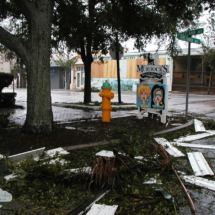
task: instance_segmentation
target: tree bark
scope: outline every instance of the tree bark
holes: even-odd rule
[[[212,80],[213,70],[211,69],[209,81],[208,91],[208,95],[209,95],[211,90]]]
[[[85,64],[84,63],[85,69],[85,82],[84,97],[84,103],[86,104],[90,102],[91,102],[91,64],[92,62],[89,58]]]
[[[93,59],[91,49],[92,38],[90,37],[88,37],[87,42],[87,48],[85,51],[85,46],[84,41],[82,41],[81,46],[81,54],[82,60],[84,64],[85,74],[85,79],[84,96],[84,104],[91,102],[91,65],[93,61]]]
[[[28,59],[26,63],[27,75],[27,114],[25,123],[23,129],[29,132],[38,133],[48,133],[52,132],[53,126],[53,117],[51,105],[50,82],[50,57],[51,29],[53,8],[50,0],[46,0],[41,3],[36,14],[37,16],[32,19],[29,25],[30,29],[30,39],[31,41],[29,49],[29,55]]]

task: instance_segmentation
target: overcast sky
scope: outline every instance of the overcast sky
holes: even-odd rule
[[[197,28],[205,28],[205,24],[207,23],[207,18],[211,16],[210,15],[208,12],[204,12],[200,18],[199,20],[200,26]],[[129,52],[136,52],[139,50],[135,49],[134,48],[134,40],[131,39],[123,44],[121,44],[125,47],[126,46],[129,50]],[[157,49],[156,42],[157,41],[153,40],[152,43],[148,44],[146,50],[147,51],[153,51]],[[183,49],[184,48],[188,48],[188,42],[182,41],[183,40],[178,40],[178,42],[179,46]],[[199,44],[191,43],[191,48],[201,48],[201,44]],[[196,35],[192,37],[194,37],[200,39],[201,39],[201,35]],[[158,49],[161,50],[165,50],[165,45]]]

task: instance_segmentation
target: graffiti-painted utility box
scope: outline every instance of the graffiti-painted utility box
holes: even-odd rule
[[[154,59],[152,59],[150,54],[148,54],[148,65],[137,65],[137,70],[140,74],[139,78],[139,82],[137,85],[137,95],[136,93],[137,99],[136,104],[138,108],[138,118],[141,119],[143,118],[143,113],[147,112],[153,116],[155,115],[161,117],[161,121],[162,123],[166,123],[166,114],[168,107],[168,89],[167,82],[166,73],[170,71],[168,65],[158,65],[158,60],[159,56],[157,53],[154,55]]]

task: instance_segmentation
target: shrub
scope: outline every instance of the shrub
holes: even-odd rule
[[[8,114],[4,113],[0,113],[0,131],[2,128],[6,128],[9,123],[9,118],[8,120],[9,114],[7,113]]]
[[[15,99],[16,93],[0,93],[0,108],[4,108],[13,107],[15,104]]]
[[[14,76],[12,74],[8,73],[1,73],[0,71],[0,93],[4,87],[8,87],[12,82],[14,78]]]

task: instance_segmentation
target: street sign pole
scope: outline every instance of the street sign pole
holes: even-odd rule
[[[187,74],[187,80],[186,97],[186,108],[185,119],[187,122],[188,114],[188,104],[189,90],[190,74],[190,49],[191,43],[193,43],[200,44],[201,42],[202,41],[196,38],[193,38],[190,36],[204,33],[204,28],[199,28],[201,29],[197,29],[183,32],[179,33],[178,32],[177,38],[184,41],[187,41],[189,45],[188,46],[188,57]]]
[[[117,45],[115,46],[117,46],[116,50],[116,54],[117,66],[117,72],[118,86],[118,103],[122,103],[121,98],[121,93],[120,78],[119,63],[119,47],[118,34],[116,34],[116,39]]]
[[[187,122],[188,114],[188,104],[189,90],[190,73],[190,52],[191,42],[189,42],[188,45],[188,59],[187,74],[187,81],[186,96],[186,108],[185,119]]]

